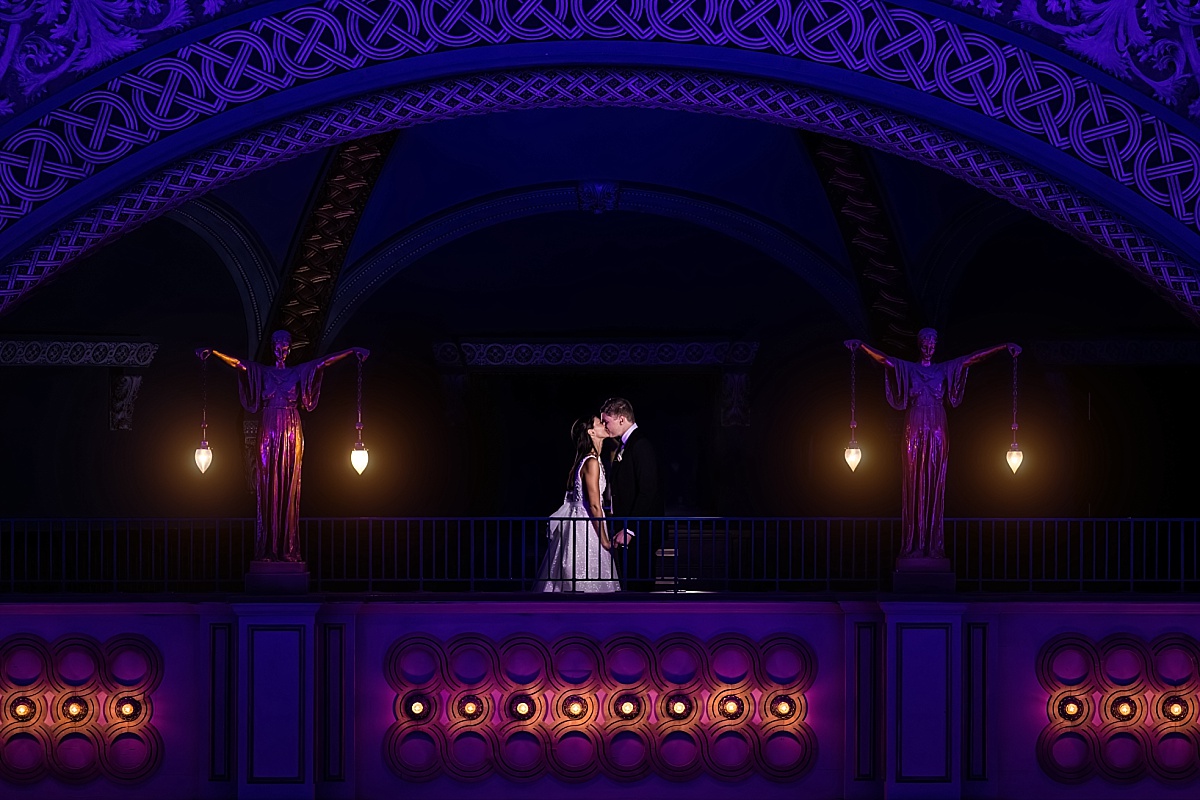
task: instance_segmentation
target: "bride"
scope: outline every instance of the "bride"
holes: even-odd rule
[[[599,456],[604,439],[609,435],[598,415],[580,418],[573,424],[571,433],[576,452],[563,505],[551,516],[549,549],[540,567],[534,591],[541,592],[616,592],[620,589],[601,500],[606,487],[606,480]]]

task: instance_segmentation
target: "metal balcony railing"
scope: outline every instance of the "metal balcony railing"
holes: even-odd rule
[[[640,535],[653,537],[653,550],[630,548],[614,550],[620,575],[644,588],[670,592],[887,592],[900,538],[898,519],[830,518],[660,518],[629,523]],[[253,554],[254,522],[249,519],[0,519],[0,593],[149,592],[198,593],[243,591],[245,574]],[[1200,520],[1194,519],[946,519],[946,540],[961,592],[1128,592],[1175,593],[1200,591]],[[529,592],[548,548],[547,518],[311,518],[302,520],[300,534],[314,592]],[[576,576],[581,584],[595,576]]]

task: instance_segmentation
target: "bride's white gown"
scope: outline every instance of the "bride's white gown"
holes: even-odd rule
[[[584,592],[595,593],[620,591],[620,586],[612,553],[603,548],[587,507],[582,482],[582,469],[587,460],[597,456],[588,456],[581,461],[576,473],[573,491],[566,493],[563,506],[551,517],[549,549],[541,564],[533,591],[541,592]],[[599,476],[599,490],[602,497],[607,483],[602,467]]]

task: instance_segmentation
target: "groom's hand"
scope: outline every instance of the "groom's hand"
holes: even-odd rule
[[[625,546],[633,539],[633,535],[628,529],[623,529],[614,535],[612,539],[613,543],[618,546]]]

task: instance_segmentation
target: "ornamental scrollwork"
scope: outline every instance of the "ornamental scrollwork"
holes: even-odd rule
[[[0,118],[18,111],[45,93],[66,85],[79,77],[192,25],[196,20],[215,15],[245,0],[49,0],[0,0]]]
[[[1096,66],[1192,118],[1200,118],[1200,86],[1196,77],[1200,71],[1200,54],[1194,29],[1200,24],[1200,7],[1183,0],[948,0],[952,5],[965,8],[989,20],[1019,29],[1032,30],[1036,38],[1046,38],[1058,48]]]
[[[532,0],[516,10],[487,0],[325,0],[292,7],[200,39],[87,91],[10,134],[0,147],[0,230],[135,153],[195,123],[282,91],[335,75],[432,53],[478,46],[547,40],[576,41],[628,38],[640,41],[733,47],[841,69],[952,103],[1052,146],[1074,167],[1084,165],[1151,201],[1161,211],[1195,232],[1200,182],[1200,144],[1155,111],[1042,55],[919,9],[870,0],[778,0],[764,5],[746,0],[685,0],[663,9],[658,2],[621,5],[585,0],[571,3]]]
[[[1154,285],[1188,315],[1200,317],[1200,281],[1193,266],[1151,234],[1076,189],[998,150],[906,115],[800,87],[721,74],[657,69],[549,69],[459,77],[358,98],[272,125],[178,163],[73,219],[0,269],[0,313],[44,279],[132,229],[208,191],[278,163],[353,138],[464,115],[528,108],[604,106],[682,110],[751,119],[822,133],[902,156],[942,171],[1005,200],[1085,242],[1103,254],[1129,266],[1133,274]],[[1176,176],[1192,168],[1182,162]],[[1200,182],[1200,168],[1191,172]]]

